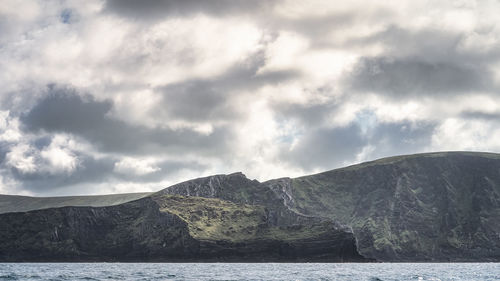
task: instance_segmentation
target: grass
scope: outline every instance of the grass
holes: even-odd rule
[[[325,225],[319,224],[312,225],[274,226],[269,224],[265,207],[257,205],[239,204],[214,198],[190,197],[175,195],[164,195],[153,198],[160,206],[160,211],[169,212],[178,216],[188,224],[189,231],[192,237],[202,240],[219,240],[234,242],[263,239],[290,240],[303,239],[320,235],[329,229]]]
[[[52,208],[70,206],[84,206],[97,207],[117,205],[139,199],[150,195],[152,193],[127,193],[123,194],[98,195],[88,196],[71,196],[49,197],[36,197],[12,195],[0,195],[0,213],[17,212],[23,212],[27,211]]]

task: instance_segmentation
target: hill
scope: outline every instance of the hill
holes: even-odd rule
[[[123,194],[97,195],[91,196],[72,196],[50,197],[36,197],[13,195],[0,195],[0,214],[12,212],[22,212],[43,209],[70,206],[85,206],[96,207],[117,205],[145,197],[152,193],[125,193]]]
[[[500,261],[500,154],[461,152],[442,152],[391,157],[298,178],[284,178],[261,182],[248,179],[241,173],[211,176],[183,182],[137,199],[125,196],[121,200],[132,200],[112,206],[103,199],[101,206],[52,208],[27,212],[4,213],[0,217],[0,261],[215,261],[489,261]]]

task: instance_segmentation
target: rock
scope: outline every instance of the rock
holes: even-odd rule
[[[265,211],[261,206],[249,205],[245,208],[241,205],[217,199],[211,199],[212,206],[204,198],[158,195],[115,206],[103,207],[67,207],[46,209],[27,212],[0,214],[0,262],[63,261],[253,261],[361,261],[366,260],[357,253],[354,236],[349,232],[337,228],[328,221],[311,221],[302,225],[277,226],[263,218]],[[195,204],[202,213],[201,218],[209,223],[199,225],[197,220],[190,220],[186,214]],[[219,218],[229,219],[229,224],[241,226],[235,233],[224,233],[225,222]],[[227,215],[237,213],[232,221]],[[220,209],[220,205],[225,209],[224,215]],[[182,216],[177,211],[183,211]]]
[[[100,200],[101,207],[66,207],[35,210],[50,207],[46,203],[25,207],[34,211],[0,214],[0,261],[301,261],[500,261],[500,155],[487,153],[446,152],[392,157],[294,179],[282,178],[261,183],[247,178],[241,173],[200,178],[177,184],[153,194],[114,197],[124,202],[117,205],[104,205],[111,197]],[[14,211],[19,205],[7,196],[0,202]]]
[[[294,199],[294,209],[301,213],[313,216],[328,217],[351,228],[357,241],[359,253],[366,257],[382,261],[500,261],[500,155],[488,153],[449,152],[443,153],[420,154],[388,158],[318,174],[294,179],[288,192]]]

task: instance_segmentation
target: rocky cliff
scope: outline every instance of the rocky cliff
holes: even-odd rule
[[[289,206],[301,213],[313,216],[328,217],[352,229],[357,242],[359,252],[366,257],[384,261],[500,261],[500,154],[454,152],[413,155],[388,158],[310,176],[268,182],[279,190]]]
[[[115,206],[101,207],[71,207],[53,208],[24,212],[4,213],[0,217],[0,261],[250,261],[362,261],[367,260],[357,253],[354,236],[350,230],[342,228],[330,220],[318,218],[305,218],[291,211],[281,214],[268,209],[262,205],[239,204],[219,199],[164,194],[155,195]]]
[[[201,178],[180,183],[140,199],[112,206],[94,207],[67,207],[0,214],[0,261],[47,261],[51,260],[98,261],[322,261],[500,261],[500,155],[485,153],[447,152],[393,157],[299,178],[282,178],[261,183],[247,178],[241,173]]]

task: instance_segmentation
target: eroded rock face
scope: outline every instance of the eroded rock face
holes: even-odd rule
[[[243,174],[222,175],[179,184],[163,191],[172,194],[195,194],[202,197],[219,198],[235,202],[259,202],[279,217],[286,226],[285,214],[290,212],[301,218],[329,218],[340,228],[351,230],[355,236],[359,251],[363,256],[381,261],[500,261],[500,155],[487,153],[447,152],[443,153],[420,154],[387,158],[296,179],[284,178],[260,183],[246,179]]]
[[[118,261],[162,259],[191,257],[196,250],[198,243],[189,236],[186,223],[173,214],[160,212],[157,205],[148,197],[140,200],[112,207],[70,207],[56,208],[20,213],[7,213],[0,216],[0,260],[7,261]]]
[[[361,261],[366,260],[357,253],[354,236],[349,232],[337,228],[327,221],[311,221],[283,226],[277,226],[266,217],[263,206],[249,205],[250,211],[239,212],[241,205],[213,198],[212,206],[205,206],[205,199],[194,197],[176,197],[177,201],[157,195],[154,199],[146,198],[116,206],[104,207],[64,207],[0,215],[0,261],[241,261]],[[209,228],[221,220],[231,219],[242,226],[227,237],[216,235],[199,235],[193,230],[191,217],[170,212],[167,208],[172,201],[190,210],[193,204],[198,204],[196,212],[200,212],[198,217],[212,224],[196,224],[202,234],[211,230],[219,231],[218,227]],[[234,236],[245,239],[230,239]],[[215,208],[223,205],[222,209]]]
[[[390,158],[296,179],[292,179],[292,187],[289,192],[294,199],[294,208],[301,213],[316,216],[325,216],[351,227],[357,240],[360,253],[365,256],[383,261],[500,261],[500,156],[495,154],[459,153],[438,153]]]
[[[191,196],[207,198],[216,198],[236,203],[264,206],[270,221],[275,225],[288,225],[299,224],[307,221],[322,220],[322,217],[305,215],[301,214],[289,203],[291,199],[274,189],[279,187],[274,187],[269,182],[264,184],[257,181],[248,179],[242,172],[225,175],[218,175],[201,178],[180,183],[160,191],[152,195],[152,198],[163,195],[174,195]],[[280,183],[283,180],[275,180]],[[291,183],[289,178],[287,182]]]
[[[192,196],[208,198],[217,198],[233,202],[239,202],[239,203],[263,205],[269,204],[273,205],[279,203],[281,200],[266,186],[255,180],[249,180],[243,173],[240,172],[227,175],[216,175],[187,181],[171,186],[156,193],[156,195],[169,194],[173,194],[187,196]]]
[[[263,183],[248,179],[241,173],[200,178],[175,185],[139,200],[109,207],[67,207],[0,215],[0,261],[48,261],[52,260],[105,261],[338,261],[500,261],[500,155],[492,154],[455,152],[414,155],[387,158],[305,177],[275,179]]]

